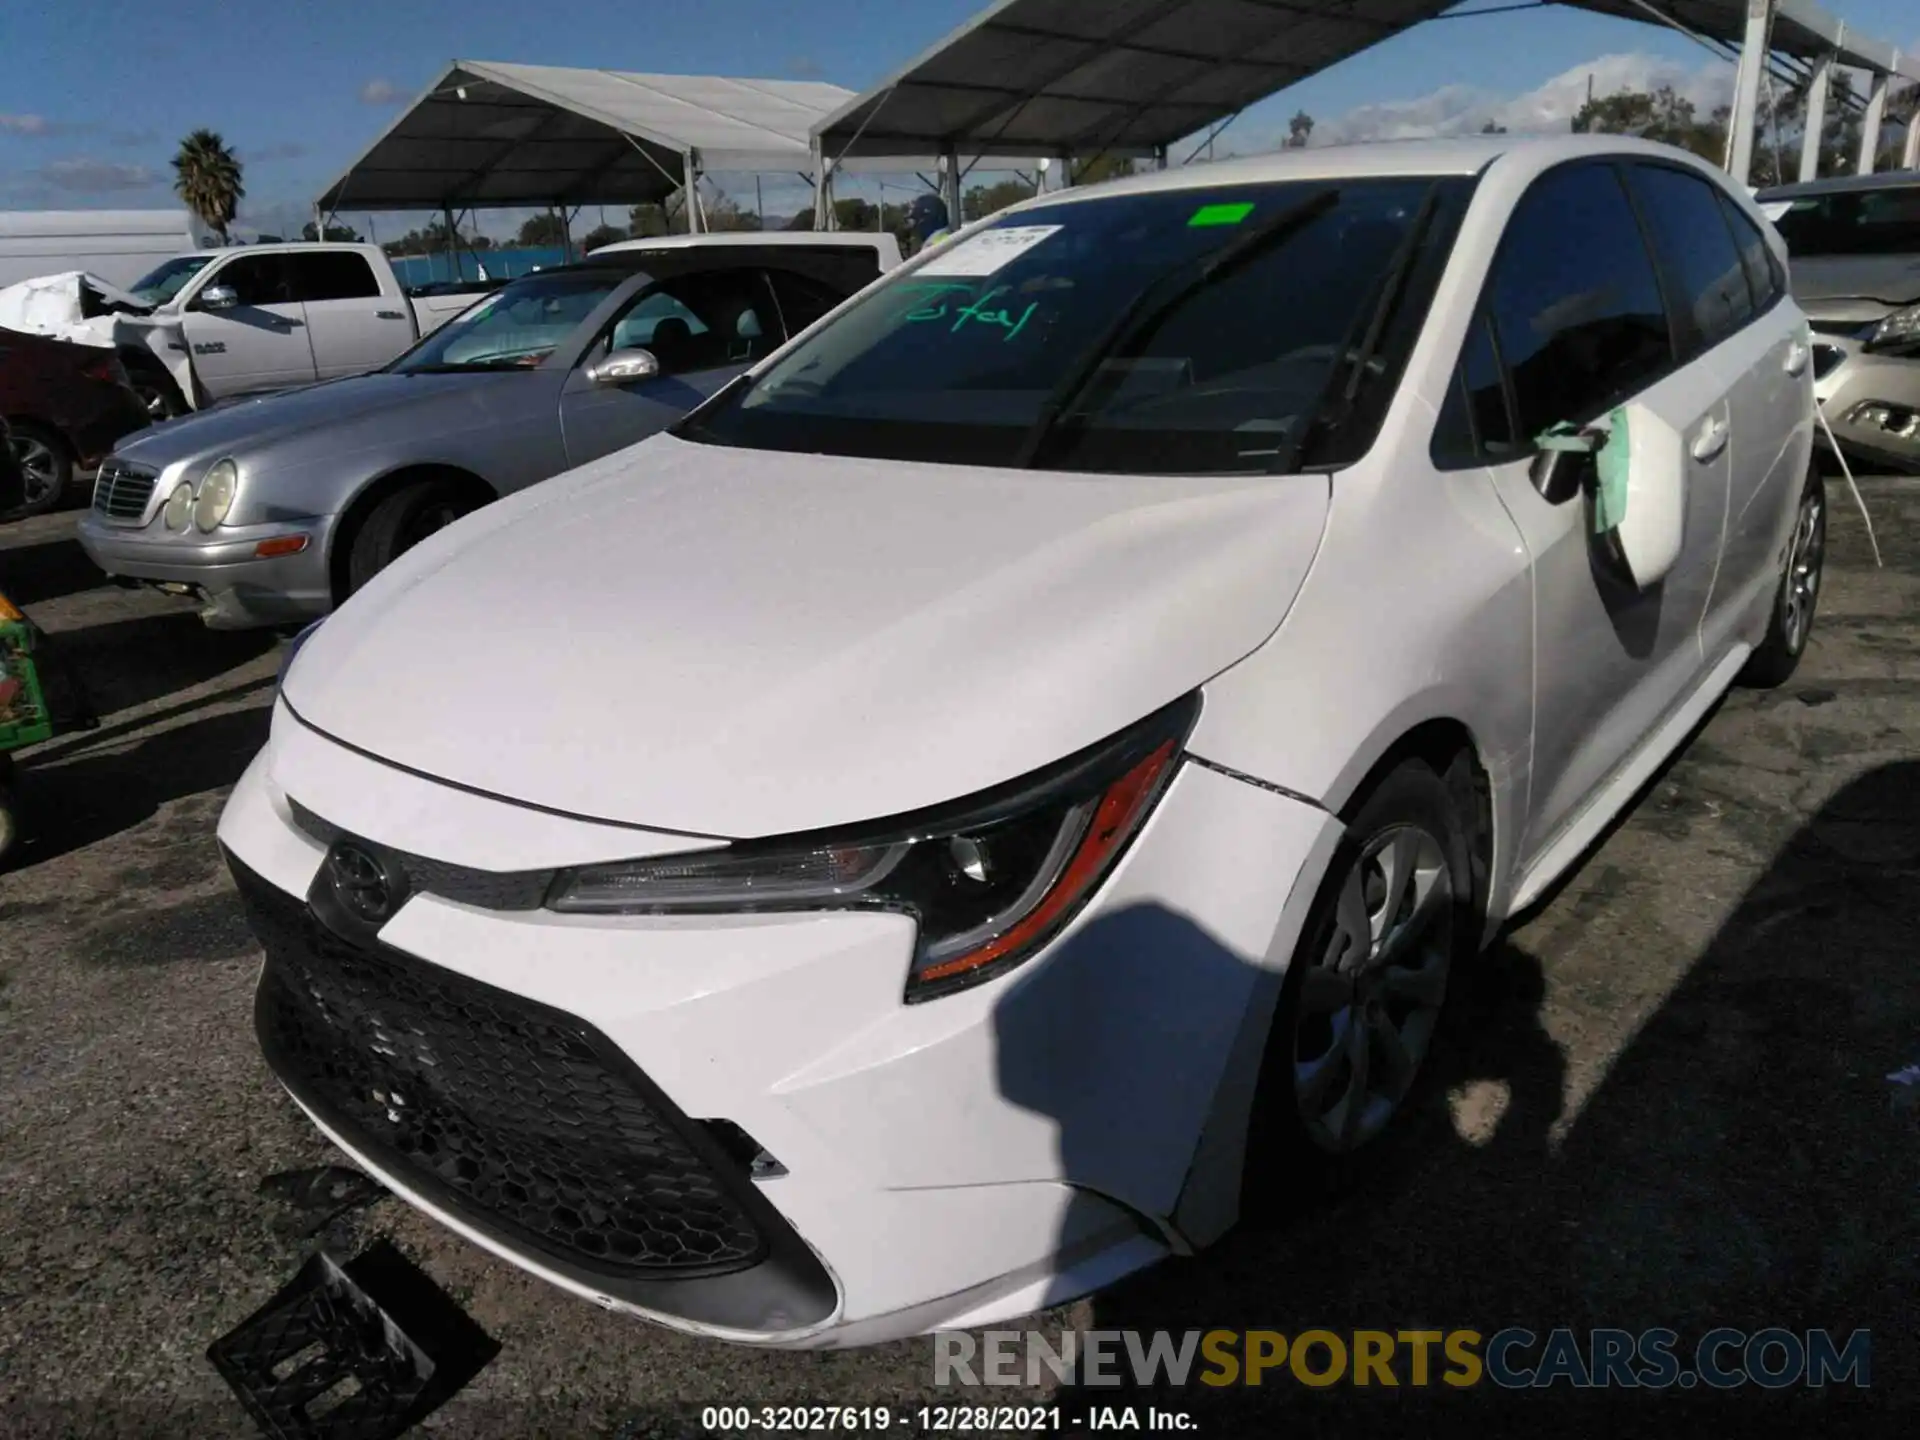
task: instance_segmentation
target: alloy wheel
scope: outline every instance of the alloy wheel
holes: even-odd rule
[[[1789,652],[1797,655],[1806,643],[1818,596],[1824,560],[1825,524],[1824,500],[1817,494],[1808,494],[1802,502],[1789,552],[1783,592],[1782,634]]]
[[[23,475],[25,499],[28,505],[36,505],[44,501],[60,485],[60,466],[58,457],[47,443],[35,437],[16,433],[12,438],[13,450]]]
[[[1325,945],[1302,978],[1293,1043],[1294,1091],[1301,1122],[1316,1145],[1333,1153],[1355,1150],[1382,1131],[1403,1103],[1430,1047],[1444,1000],[1453,950],[1454,880],[1442,840],[1416,825],[1398,823],[1366,839],[1340,882]]]

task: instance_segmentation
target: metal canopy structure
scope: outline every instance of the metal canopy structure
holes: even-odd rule
[[[1458,0],[1105,0],[998,0],[974,19],[827,118],[815,131],[828,157],[959,152],[989,155],[1158,155],[1175,143],[1282,89],[1443,11]]]
[[[953,153],[1154,156],[1164,165],[1168,146],[1227,122],[1242,109],[1411,27],[1457,9],[1458,0],[1024,0],[997,0],[973,20],[820,122],[813,133],[826,158],[944,153],[950,206],[959,203]],[[1890,77],[1920,78],[1920,58],[1853,30],[1809,0],[1563,0],[1576,8],[1670,27],[1750,56],[1736,87],[1734,173],[1746,178],[1760,82],[1773,54],[1795,58],[1811,76],[1810,129],[1816,138],[1803,157],[1803,167],[1816,158],[1828,76],[1836,65],[1867,70],[1874,78],[1863,131],[1862,168],[1869,168]],[[1511,0],[1485,0],[1488,14],[1534,8]],[[1909,165],[1920,138],[1919,120],[1909,140]]]
[[[661,202],[710,170],[811,172],[810,130],[853,95],[842,87],[816,82],[678,76],[457,60],[316,201],[321,210],[439,210]]]

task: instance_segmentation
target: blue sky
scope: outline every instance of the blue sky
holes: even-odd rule
[[[0,208],[140,208],[170,204],[166,161],[181,134],[200,125],[220,131],[245,160],[249,198],[241,217],[261,228],[283,228],[310,214],[310,200],[454,57],[664,72],[823,79],[860,90],[976,12],[977,0],[712,0],[667,5],[625,0],[291,0],[243,7],[221,0],[0,0]],[[1731,70],[1668,29],[1555,8],[1424,25],[1283,93],[1239,118],[1221,148],[1261,149],[1300,107],[1321,121],[1319,138],[1362,138],[1466,125],[1468,113],[1554,125],[1583,70],[1600,64],[1601,82],[1671,79],[1707,99],[1730,83]],[[1920,51],[1920,19],[1911,0],[1826,0],[1827,7],[1861,30]],[[790,183],[768,189],[768,208],[798,206]],[[482,222],[495,233],[511,228],[510,216]],[[1510,0],[1468,0],[1467,10]],[[740,177],[718,177],[737,194]]]

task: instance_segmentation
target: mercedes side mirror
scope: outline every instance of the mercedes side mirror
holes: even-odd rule
[[[201,292],[198,298],[199,307],[205,310],[222,310],[236,307],[239,303],[239,296],[237,290],[231,286],[222,284],[212,284]]]
[[[655,355],[647,349],[635,347],[615,350],[586,367],[585,374],[590,383],[601,386],[621,385],[652,378],[661,373],[661,367]]]

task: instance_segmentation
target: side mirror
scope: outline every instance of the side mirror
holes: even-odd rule
[[[205,310],[223,310],[236,307],[239,303],[239,296],[237,290],[231,286],[217,283],[208,286],[200,292],[197,303],[199,307]]]
[[[1540,452],[1534,463],[1534,479],[1544,497],[1558,504],[1549,487],[1564,500],[1581,488],[1588,494],[1590,541],[1608,565],[1637,590],[1647,593],[1661,583],[1677,562],[1684,543],[1687,492],[1694,460],[1683,433],[1644,405],[1629,402],[1586,430],[1558,426],[1539,438]]]
[[[584,373],[590,383],[599,386],[621,385],[655,377],[661,373],[661,367],[655,355],[647,349],[635,347],[615,350],[587,366]]]

